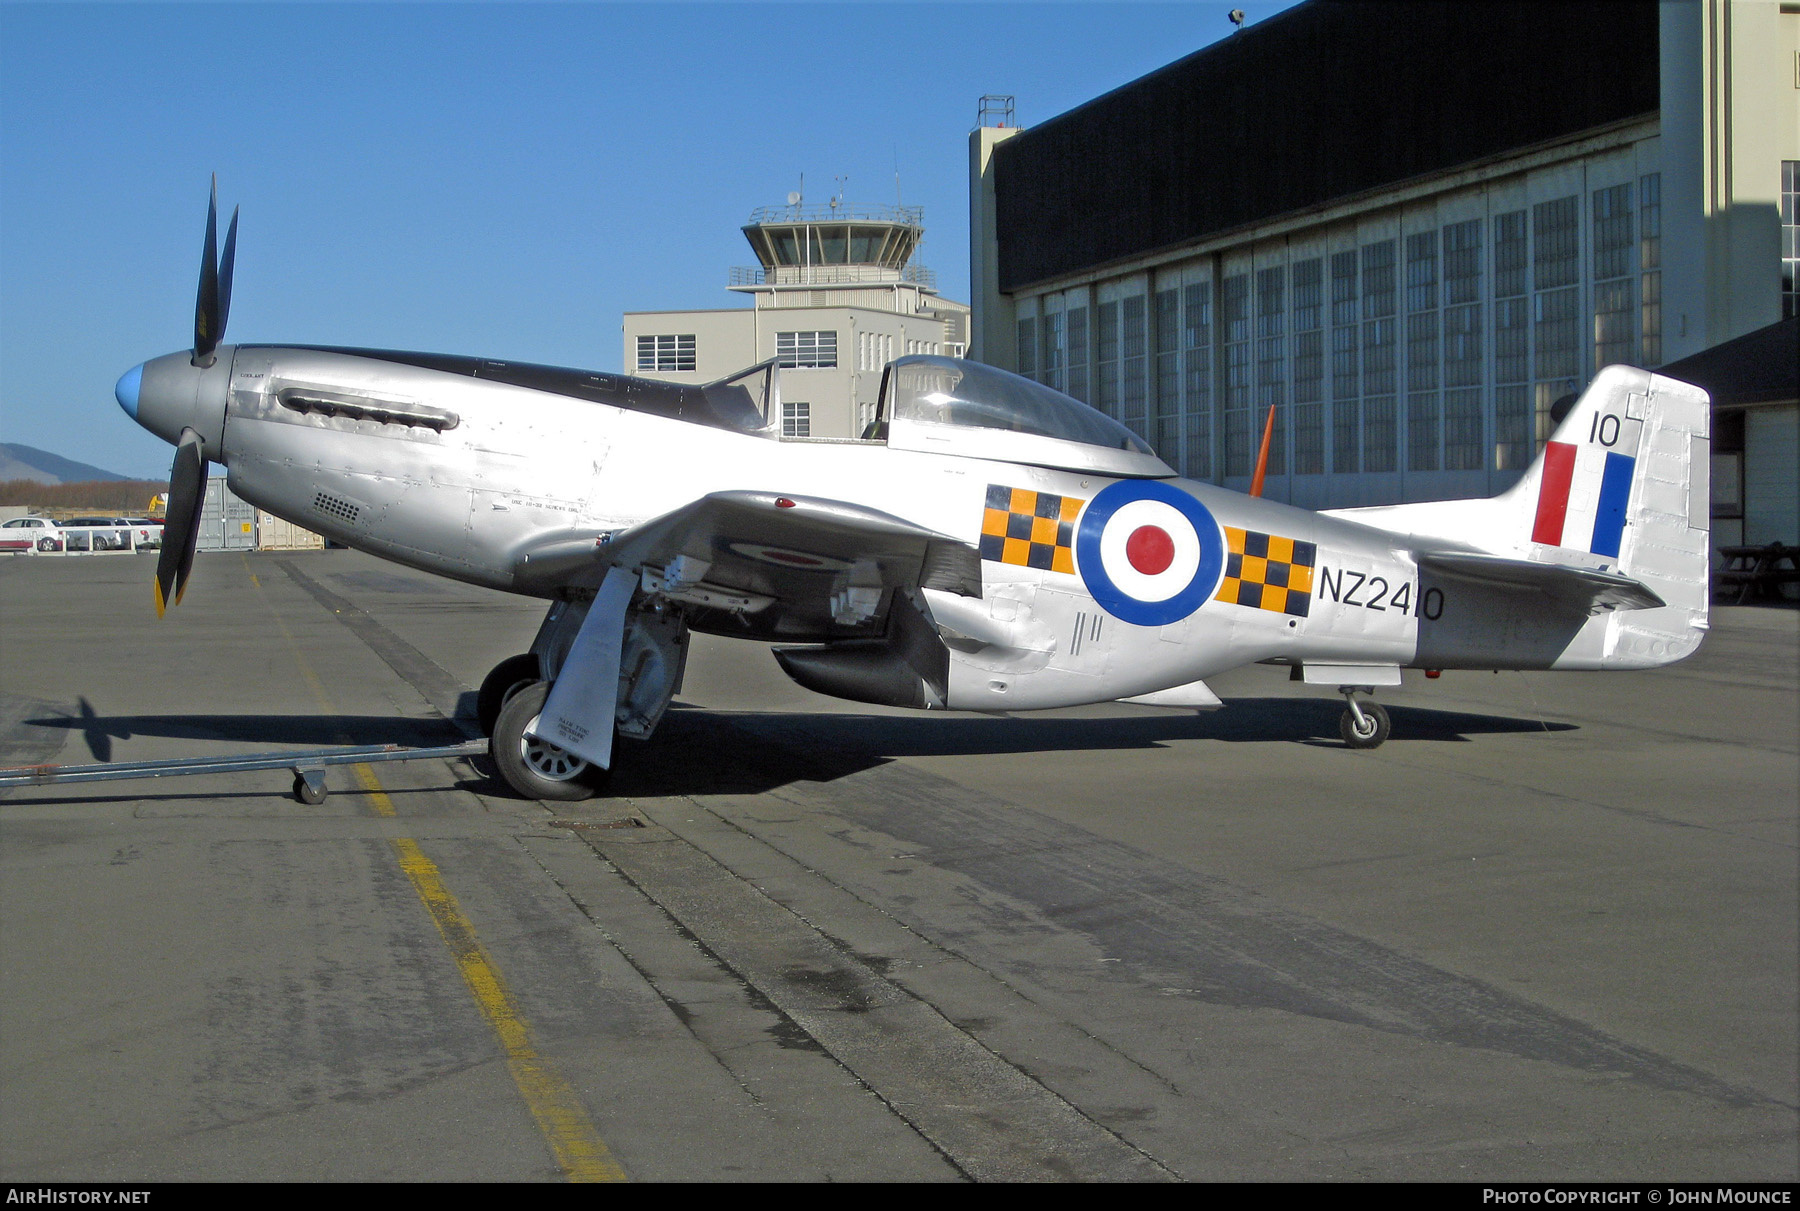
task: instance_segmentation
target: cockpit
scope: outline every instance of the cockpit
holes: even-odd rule
[[[1050,387],[982,363],[936,356],[916,355],[894,360],[884,374],[875,426],[866,436],[884,438],[889,447],[1128,476],[1169,477],[1176,475],[1146,443],[1114,419]]]

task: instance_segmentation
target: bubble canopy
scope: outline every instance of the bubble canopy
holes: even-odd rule
[[[1128,476],[1169,477],[1176,475],[1145,442],[1117,421],[1071,397],[1039,383],[982,363],[944,357],[917,355],[893,361],[884,382],[881,413],[889,422],[888,444],[893,447]]]

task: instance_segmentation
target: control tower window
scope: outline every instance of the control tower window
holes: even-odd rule
[[[837,364],[837,334],[835,330],[820,331],[777,332],[776,350],[780,366],[784,368],[835,368]]]
[[[672,335],[638,336],[636,369],[641,372],[669,372],[692,371],[696,369],[696,339],[694,334]]]

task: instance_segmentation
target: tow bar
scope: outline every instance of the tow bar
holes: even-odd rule
[[[148,761],[70,765],[38,765],[0,768],[0,788],[229,773],[286,768],[294,773],[292,792],[298,801],[311,805],[323,804],[328,794],[324,771],[327,767],[350,764],[462,758],[487,754],[488,740],[480,739],[447,746],[420,748],[389,745],[232,755]]]

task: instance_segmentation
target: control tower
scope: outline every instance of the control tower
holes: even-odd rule
[[[806,207],[796,203],[786,207],[757,209],[742,230],[761,265],[733,270],[732,287],[741,289],[801,287],[872,283],[907,283],[935,291],[935,273],[910,262],[923,236],[922,207],[901,207],[854,210],[835,202],[825,206]]]
[[[781,360],[784,434],[798,439],[855,437],[872,420],[882,370],[891,359],[916,352],[962,356],[968,344],[969,306],[938,295],[935,272],[912,262],[925,232],[921,207],[851,207],[838,198],[825,205],[806,205],[793,193],[787,206],[758,208],[742,230],[759,264],[730,268],[727,289],[751,296],[751,307],[712,311],[625,313],[625,373],[677,382],[705,383],[772,357]]]

